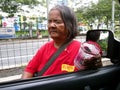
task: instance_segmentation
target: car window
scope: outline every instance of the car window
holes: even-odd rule
[[[20,79],[23,71],[25,67],[31,59],[35,54],[39,48],[47,42],[51,40],[51,39],[48,34],[47,27],[47,12],[48,8],[46,2],[41,2],[39,3],[44,3],[37,6],[36,5],[30,9],[28,5],[23,5],[19,3],[21,2],[13,2],[9,3],[9,2],[0,1],[0,6],[5,6],[4,8],[0,7],[0,56],[0,83],[14,80],[19,79]],[[82,42],[85,42],[86,36],[87,31],[94,29],[101,29],[99,28],[112,30],[111,23],[112,23],[111,18],[107,17],[111,17],[111,13],[106,13],[108,12],[106,11],[111,12],[111,9],[102,7],[101,3],[103,4],[103,2],[99,2],[95,2],[95,5],[90,2],[89,2],[87,7],[85,1],[86,0],[80,0],[74,1],[74,5],[72,0],[67,0],[69,1],[65,4],[71,5],[72,9],[76,12],[78,26],[77,30],[78,28],[79,33],[75,39]],[[107,40],[108,36],[109,36],[107,32],[102,32],[100,38],[101,39],[97,42],[101,45],[103,52],[103,56],[106,55],[107,53]],[[116,39],[120,40],[120,30],[119,25],[117,25],[116,24],[114,34]],[[113,64],[110,60],[109,58],[103,57],[102,62],[104,67]],[[57,1],[51,0],[46,0],[51,2],[49,4],[49,7],[51,7],[57,3]],[[118,14],[115,14],[116,22],[114,23],[117,24],[119,20]],[[17,13],[15,9],[12,10],[13,6],[16,7],[18,6],[18,8],[23,7],[21,8],[20,10],[19,8]],[[110,2],[106,2],[108,1],[106,0],[104,1],[108,4],[109,3],[109,7],[112,7]],[[115,12],[118,13],[119,8],[116,8]],[[82,7],[80,3],[84,3]],[[15,11],[16,13],[12,13],[12,11]],[[38,31],[40,34],[39,36],[37,33]],[[6,4],[4,3],[8,3],[8,5]],[[118,7],[117,5],[116,3],[116,7]],[[111,1],[112,0],[107,0],[109,1]],[[59,3],[60,0],[58,0]],[[98,5],[96,4],[99,3]],[[88,7],[90,8],[85,8]],[[101,7],[100,9],[98,8]]]

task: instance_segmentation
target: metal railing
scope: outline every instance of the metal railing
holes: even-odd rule
[[[0,70],[5,69],[7,69],[21,66],[25,66],[31,59],[40,47],[47,42],[48,42],[48,38],[44,38],[46,39],[4,39],[0,40]],[[76,39],[82,42],[85,41],[85,36],[80,36],[76,37]]]
[[[20,39],[14,40],[16,39],[13,39],[9,40],[0,40],[0,69],[5,69],[21,66],[26,65],[28,62],[33,56],[42,45],[46,42],[47,42],[47,39],[31,39],[27,40],[29,39],[23,40],[18,40]]]

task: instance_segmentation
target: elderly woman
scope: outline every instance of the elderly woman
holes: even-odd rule
[[[58,5],[54,7],[50,10],[48,17],[48,30],[50,37],[54,40],[52,40],[41,47],[40,48],[37,52],[36,54],[30,61],[26,67],[23,73],[22,78],[22,79],[34,77],[33,76],[35,72],[40,72],[46,63],[48,62],[50,58],[63,44],[68,42],[71,41],[69,45],[64,49],[52,64],[43,74],[42,76],[51,75],[60,74],[70,72],[76,71],[77,69],[74,65],[74,59],[78,52],[80,47],[81,43],[75,40],[73,40],[77,34],[77,27],[76,18],[74,13],[69,7],[65,6],[60,6]]]

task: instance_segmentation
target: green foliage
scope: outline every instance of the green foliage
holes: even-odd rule
[[[120,26],[117,26],[119,27],[115,29],[114,34],[116,39],[120,40]]]
[[[16,38],[21,38],[23,36],[24,37],[28,37],[29,39],[29,31],[27,30],[28,31],[22,30],[18,31],[16,31],[15,34],[16,34]],[[40,31],[43,37],[48,37],[48,31],[46,30],[42,30]],[[33,37],[37,37],[36,30],[34,30],[32,31]]]
[[[111,21],[112,7],[112,0],[97,0],[100,1],[96,4],[92,3],[92,5],[86,8],[81,7],[79,8],[78,9],[76,13],[77,13],[77,17],[78,17],[80,21],[81,18],[81,21],[85,21],[89,23],[88,24],[92,22],[94,22],[94,20],[98,19],[100,23],[101,22],[104,21],[108,26],[108,22]],[[118,0],[115,0],[115,20],[119,20],[120,14],[120,6],[118,2]]]
[[[99,40],[98,43],[101,47],[103,51],[106,51],[107,49],[107,42],[106,44],[107,40],[108,39],[103,39],[105,40]]]
[[[27,20],[26,16],[23,16],[23,21],[26,21]]]
[[[14,16],[14,12],[15,13],[21,9],[21,5],[25,5],[34,6],[39,4],[40,2],[37,0],[0,0],[0,9],[4,12],[9,13],[9,17],[13,17]]]
[[[18,7],[17,9],[18,5],[17,4],[14,0],[1,0],[0,3],[0,8],[2,11],[10,14],[9,17],[12,17],[13,15],[13,13],[17,12]]]
[[[14,0],[18,3],[21,3],[23,5],[36,5],[40,2],[37,0]]]

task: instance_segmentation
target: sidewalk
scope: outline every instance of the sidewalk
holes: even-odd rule
[[[12,81],[18,79],[20,79],[22,74],[18,75],[11,76],[0,78],[0,83],[3,82]]]
[[[22,74],[22,71],[24,67],[20,68],[14,69],[8,72],[9,71],[5,71],[9,74],[9,72],[12,72],[12,74],[14,70],[14,73],[18,73],[19,71],[19,74],[17,75],[12,75],[4,77],[0,77],[0,83],[3,82],[5,82],[15,80],[20,79]],[[111,65],[112,64],[109,59],[104,58],[103,60],[102,58],[103,66]],[[2,72],[1,74],[3,74]]]
[[[20,79],[22,74],[25,67],[26,66],[21,66],[23,67],[16,67],[8,69],[0,70],[0,83],[3,82],[11,81],[15,80]]]

